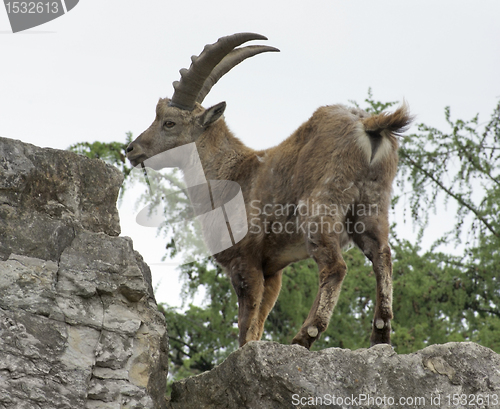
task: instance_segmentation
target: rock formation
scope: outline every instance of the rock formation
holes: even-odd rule
[[[298,345],[288,346],[270,342],[251,342],[232,354],[220,365],[211,371],[174,383],[169,409],[189,408],[223,409],[356,408],[500,408],[500,356],[489,349],[473,343],[452,343],[431,346],[412,354],[398,356],[390,345],[378,345],[368,349],[350,350],[335,348],[312,352]]]
[[[413,354],[397,355],[388,344],[354,351],[333,348],[313,353],[302,347],[265,342],[251,342],[235,352],[212,371],[174,383],[170,401],[165,401],[167,365],[167,334],[163,316],[158,311],[153,295],[149,268],[135,251],[129,238],[119,237],[120,227],[115,203],[122,177],[118,171],[100,161],[87,159],[69,152],[38,148],[18,141],[0,138],[0,408],[31,409],[87,408],[196,409],[369,408],[500,408],[500,356],[488,349],[472,343],[453,343],[431,346]]]
[[[92,160],[69,152],[40,148],[17,141],[0,138],[0,408],[102,408],[164,408],[167,366],[167,334],[163,316],[158,312],[152,291],[150,270],[133,247],[130,238],[118,237],[121,229],[115,204],[122,179],[121,172],[99,160]]]

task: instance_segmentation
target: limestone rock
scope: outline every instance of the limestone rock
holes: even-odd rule
[[[413,354],[397,355],[388,344],[354,351],[332,348],[313,353],[298,345],[287,346],[269,342],[251,342],[236,351],[212,371],[174,383],[170,401],[165,401],[168,343],[164,317],[158,312],[152,289],[150,270],[140,255],[134,251],[130,238],[119,237],[119,221],[115,203],[122,178],[118,171],[100,161],[87,159],[68,152],[41,148],[0,137],[0,408],[31,409],[87,408],[92,409],[144,408],[149,409],[195,409],[366,408],[500,408],[500,356],[492,351],[473,343],[453,343],[431,346]]]
[[[397,355],[390,345],[378,345],[372,348],[353,351],[335,348],[312,352],[298,345],[288,346],[270,342],[251,342],[232,354],[220,365],[209,372],[174,383],[169,408],[239,409],[322,408],[392,408],[396,407],[413,408],[497,408],[500,404],[500,356],[489,349],[473,343],[452,343],[431,346],[413,354]]]
[[[115,205],[118,193],[123,177],[119,171],[101,161],[88,159],[67,151],[41,148],[15,140],[0,138],[0,231],[4,234],[0,235],[0,257],[5,260],[12,253],[48,260],[57,261],[63,251],[75,236],[75,229],[84,229],[94,232],[102,232],[115,237],[120,233],[118,213]]]
[[[21,142],[0,138],[0,408],[72,408],[164,408],[166,383],[168,341],[164,317],[158,312],[152,291],[150,270],[133,247],[130,238],[118,237],[120,231],[118,215],[115,204],[122,178],[120,172],[98,160],[91,160],[69,152],[38,148]]]

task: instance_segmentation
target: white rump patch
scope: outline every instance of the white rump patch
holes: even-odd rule
[[[388,156],[392,151],[392,147],[391,143],[385,134],[383,130],[380,136],[381,139],[374,156],[372,160],[372,148],[370,138],[365,131],[362,123],[359,123],[355,132],[356,141],[358,145],[362,151],[368,163],[373,164],[381,160]]]
[[[366,133],[363,124],[360,122],[358,122],[355,133],[356,141],[358,145],[362,151],[368,163],[372,162],[371,161],[371,157],[372,153],[371,143],[369,137]]]
[[[372,164],[384,159],[386,157],[390,154],[392,150],[392,146],[391,143],[388,138],[384,135],[384,131],[383,130],[381,137],[382,139],[374,156],[371,162]]]

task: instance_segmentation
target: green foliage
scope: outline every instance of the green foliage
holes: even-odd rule
[[[454,229],[442,237],[441,242],[448,242],[453,237],[456,244],[462,241],[460,236],[463,231],[465,219],[469,216],[471,220],[466,241],[477,245],[481,237],[491,234],[500,239],[500,102],[496,107],[489,123],[481,131],[477,115],[469,121],[458,120],[452,121],[449,106],[445,110],[445,118],[451,129],[449,134],[424,124],[417,125],[420,133],[408,135],[403,138],[400,151],[400,184],[409,183],[412,188],[408,196],[413,218],[416,222],[425,228],[429,211],[435,211],[439,196],[443,197],[445,204],[451,201],[458,207]]]
[[[86,156],[92,159],[100,159],[111,165],[118,167],[123,172],[126,178],[130,173],[132,168],[128,163],[126,159],[126,148],[132,140],[132,133],[127,131],[125,142],[111,142],[105,143],[97,141],[92,143],[88,142],[82,142],[72,145],[67,149],[78,154]]]
[[[457,340],[474,341],[500,352],[500,332],[500,283],[498,279],[500,255],[500,102],[495,108],[490,121],[484,127],[479,124],[478,115],[468,121],[458,120],[452,121],[449,108],[445,108],[445,117],[452,131],[446,133],[424,124],[418,124],[419,133],[404,136],[400,152],[400,185],[410,185],[412,189],[405,193],[414,220],[423,231],[428,225],[428,216],[440,203],[453,204],[456,208],[454,228],[446,232],[430,246],[430,250],[422,254],[418,246],[396,240],[396,264],[402,268],[401,273],[394,269],[395,281],[395,345],[405,345],[401,351],[412,351],[428,344]],[[442,245],[464,247],[463,254],[454,257],[437,251]],[[399,306],[398,295],[402,282],[417,292],[409,296],[404,290],[400,299],[405,302]],[[413,305],[413,314],[409,314]]]
[[[451,120],[451,110],[447,107],[444,114],[451,131],[445,132],[424,124],[418,124],[418,132],[402,137],[400,151],[400,170],[397,182],[399,193],[393,200],[393,206],[403,199],[420,231],[418,240],[413,243],[398,237],[396,226],[392,226],[391,241],[393,256],[394,316],[392,342],[398,353],[410,353],[431,344],[453,341],[475,341],[500,353],[500,102],[488,123],[481,124],[477,115],[469,121]],[[170,340],[170,382],[211,369],[237,348],[237,301],[229,280],[211,260],[198,258],[196,262],[183,266],[181,272],[184,306],[180,310],[164,304],[159,306],[168,323]],[[314,345],[313,349],[336,347],[355,349],[369,346],[376,287],[372,268],[362,253],[354,248],[344,253],[348,271],[339,300],[328,329]],[[317,267],[312,260],[304,260],[285,268],[280,296],[266,323],[263,339],[289,343],[306,317],[317,293],[318,281]],[[149,172],[149,187],[139,201],[143,204],[163,205],[167,221],[159,229],[169,243],[166,250],[173,248],[171,225],[189,216],[187,201],[176,173],[160,174]],[[127,168],[123,155],[125,143],[95,144],[75,144],[71,149],[92,157],[99,157],[119,167],[128,175],[134,175]],[[423,245],[422,238],[429,223],[429,215],[444,204],[455,210],[455,225],[430,244]],[[183,250],[192,251],[194,241],[201,236],[197,230],[185,227],[176,243],[187,242]],[[372,113],[378,113],[396,104],[375,101],[369,89],[365,110]],[[199,292],[206,294],[204,302],[197,306],[190,303]],[[450,255],[450,246],[458,246],[464,250]]]
[[[463,341],[467,339],[466,330],[463,326],[463,292],[457,290],[460,284],[456,281],[461,272],[454,266],[455,259],[450,256],[437,253],[427,252],[422,255],[419,247],[406,241],[402,241],[393,246],[394,254],[393,282],[394,287],[393,304],[395,319],[393,323],[394,335],[391,340],[399,353],[409,353],[431,344],[445,343],[452,340],[457,341]]]
[[[169,379],[169,385],[176,380],[212,369],[217,364],[221,362],[238,347],[237,308],[237,299],[231,288],[231,284],[220,267],[212,264],[211,260],[207,259],[202,261],[181,266],[182,273],[184,277],[183,296],[185,303],[192,298],[203,288],[205,292],[205,299],[202,307],[189,304],[187,309],[183,310],[171,307],[165,304],[160,304],[159,309],[165,315],[168,326],[170,347],[169,356],[169,365],[171,372]]]
[[[379,114],[384,111],[390,108],[398,103],[397,101],[389,102],[384,103],[373,99],[372,89],[370,87],[368,90],[368,97],[364,100],[367,105],[363,109],[368,113],[373,115],[375,114]],[[356,101],[348,101],[358,108],[361,108]]]

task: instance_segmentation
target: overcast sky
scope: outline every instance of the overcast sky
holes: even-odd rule
[[[481,122],[487,121],[500,95],[500,4],[499,0],[463,1],[385,1],[365,0],[351,1],[255,0],[243,3],[235,1],[82,0],[75,8],[60,18],[24,32],[12,34],[6,12],[0,8],[0,136],[17,139],[43,147],[65,149],[71,144],[83,141],[122,141],[129,130],[136,136],[148,127],[154,118],[154,108],[159,97],[172,96],[172,81],[179,79],[178,69],[189,66],[191,55],[200,53],[205,44],[215,42],[219,37],[241,31],[251,31],[265,35],[270,39],[261,43],[279,48],[282,52],[262,54],[246,61],[228,74],[214,87],[203,105],[208,106],[224,100],[228,103],[225,115],[227,122],[236,135],[252,148],[263,149],[279,143],[309,117],[316,108],[324,104],[362,102],[371,86],[375,98],[384,101],[407,101],[418,122],[444,128],[444,106],[451,106],[453,118],[470,118],[479,113]],[[151,264],[160,262],[163,245],[150,228],[146,233],[135,225],[131,208],[126,206],[121,215],[123,233],[132,236],[135,246]],[[176,275],[156,268],[155,280],[163,279],[158,296],[159,301],[172,301],[168,291],[176,292]]]

